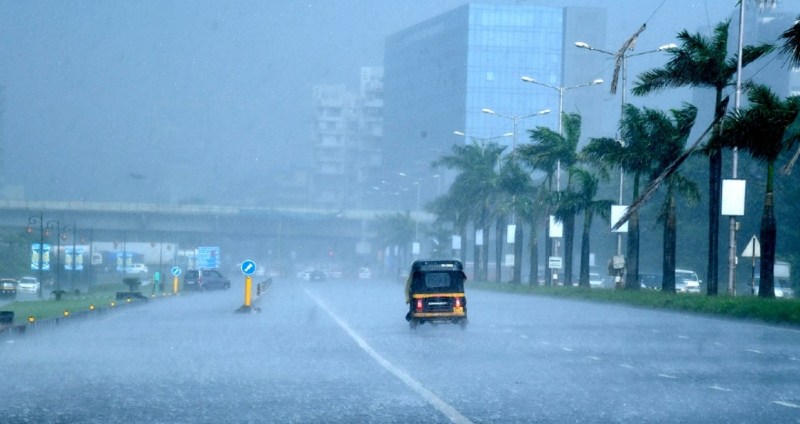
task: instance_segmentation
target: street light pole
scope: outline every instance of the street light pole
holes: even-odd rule
[[[596,79],[590,82],[573,86],[556,86],[538,81],[528,76],[521,77],[522,81],[535,84],[555,90],[559,93],[559,101],[558,130],[559,136],[563,137],[563,104],[564,94],[566,91],[578,88],[602,84],[604,80],[600,79]],[[556,167],[556,192],[560,194],[560,185],[561,163],[560,158],[557,158]],[[558,246],[557,240],[553,239],[553,253],[555,257],[559,257]],[[546,279],[547,284],[550,284],[549,272]],[[546,269],[549,271],[549,258],[548,259]],[[548,231],[548,237],[550,232]]]
[[[670,43],[659,47],[657,49],[631,54],[623,54],[621,58],[621,73],[622,83],[621,96],[620,123],[624,116],[624,110],[626,102],[627,66],[627,62],[628,58],[654,53],[671,50],[678,47],[674,44]],[[587,43],[581,41],[573,43],[576,47],[604,54],[616,58],[618,54],[593,47]],[[619,188],[618,197],[619,195],[618,205],[623,205],[624,170],[620,165],[619,174]],[[622,256],[622,232],[617,232],[617,245],[616,256]],[[621,131],[619,137],[619,141],[625,148],[625,143]]]
[[[57,245],[55,254],[56,260],[55,285],[55,291],[57,292],[61,290],[60,281],[60,251],[61,229],[59,220],[52,220],[47,222],[46,229],[56,229]]]
[[[522,76],[522,81],[539,85],[558,91],[559,95],[559,102],[558,131],[560,136],[563,136],[563,117],[562,119],[563,111],[563,103],[564,93],[569,90],[589,86],[603,84],[603,79],[596,79],[590,82],[573,86],[556,86],[538,81],[528,76]],[[560,191],[560,177],[561,169],[560,159],[557,159],[556,184],[556,192]]]
[[[38,225],[40,238],[38,248],[38,268],[39,282],[37,290],[38,298],[42,298],[43,276],[43,262],[44,240],[45,231],[42,210],[40,214],[29,217],[28,222],[28,226],[25,231],[29,234],[33,232],[33,226]]]
[[[70,225],[66,225],[63,229],[64,233],[72,232],[72,246],[70,268],[71,273],[70,274],[71,288],[74,292],[75,286],[75,278],[76,265],[75,260],[76,238],[76,227],[74,223]]]

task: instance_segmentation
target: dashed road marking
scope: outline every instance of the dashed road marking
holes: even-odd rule
[[[601,360],[601,358],[594,356],[587,356],[588,359],[596,360],[597,361]]]
[[[658,374],[659,377],[670,379],[677,379],[677,377],[673,375],[665,374]]]
[[[572,352],[573,350],[573,349],[566,347],[561,347],[562,350],[568,352]]]
[[[748,352],[760,354],[763,354],[763,352],[759,350],[755,349],[747,349],[746,351]]]
[[[394,365],[379,354],[357,333],[344,321],[335,314],[323,301],[304,289],[304,292],[312,299],[356,342],[358,346],[377,362],[381,366],[400,380],[435,408],[450,419],[453,423],[464,424],[472,424],[472,422],[435,394],[409,375],[402,369]]]
[[[772,401],[771,403],[782,406],[792,408],[800,408],[800,405],[793,403],[782,401]]]
[[[709,386],[710,389],[727,392],[730,392],[731,390],[732,389],[725,388],[715,384],[716,385]]]

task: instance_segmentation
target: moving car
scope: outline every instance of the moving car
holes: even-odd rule
[[[324,271],[318,270],[313,270],[308,273],[308,281],[322,281],[326,280],[326,275]]]
[[[20,293],[38,293],[39,289],[39,284],[38,280],[34,277],[22,277],[17,284],[17,291]]]
[[[130,267],[126,269],[126,274],[138,274],[141,276],[148,274],[149,270],[147,266],[145,264],[141,263],[135,263],[130,266]]]
[[[219,289],[226,290],[230,288],[231,284],[229,280],[222,275],[219,271],[211,269],[204,269],[202,270],[187,270],[184,279],[183,290],[196,290],[201,291],[206,290]]]
[[[361,267],[358,272],[358,279],[370,279],[371,277],[371,272],[369,268],[365,267]]]
[[[422,323],[436,323],[443,322],[459,324],[463,330],[467,324],[467,303],[464,288],[464,282],[466,278],[461,262],[456,260],[418,260],[413,263],[406,283],[406,301],[409,305],[409,311],[406,316],[409,325],[412,330]]]
[[[17,293],[17,281],[13,279],[9,278],[2,278],[0,281],[0,295],[6,297],[15,298]]]

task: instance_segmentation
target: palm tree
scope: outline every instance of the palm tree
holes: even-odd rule
[[[529,174],[522,169],[514,154],[506,156],[500,170],[500,186],[509,203],[509,211],[519,217],[522,217],[529,212],[526,207],[527,201],[533,191],[532,182]],[[514,264],[511,282],[516,285],[521,283],[522,258],[523,240],[523,227],[521,222],[515,222],[514,249]],[[498,252],[497,256],[498,264],[501,259],[502,253],[502,243],[498,243]]]
[[[413,241],[415,224],[409,212],[399,213],[394,214],[378,215],[373,223],[377,238],[382,248],[397,246],[401,248],[401,256],[394,265],[397,271],[397,276],[400,273],[402,262],[407,262],[408,254],[408,247]]]
[[[673,57],[663,68],[654,69],[641,74],[632,91],[633,95],[644,95],[667,88],[688,86],[713,88],[715,92],[715,122],[719,122],[725,112],[723,105],[723,90],[731,84],[737,69],[737,57],[728,57],[727,52],[729,19],[715,26],[711,39],[704,37],[698,33],[692,34],[685,30],[677,35],[682,45],[667,52]],[[716,295],[718,290],[718,276],[719,224],[721,203],[721,184],[722,158],[720,149],[708,149],[709,165],[709,212],[707,288],[709,295]],[[771,51],[774,47],[765,43],[757,46],[744,46],[742,56],[742,66],[745,66]]]
[[[715,141],[724,147],[737,147],[748,152],[753,158],[767,164],[767,173],[765,197],[760,228],[761,249],[760,270],[759,297],[774,297],[774,266],[776,247],[776,219],[774,211],[774,183],[775,163],[782,152],[790,149],[800,141],[800,130],[792,125],[796,120],[800,111],[800,96],[792,96],[783,101],[774,94],[768,87],[761,85],[753,85],[748,90],[749,107],[735,112],[727,117],[724,126],[725,130]]]
[[[453,146],[453,153],[442,157],[434,163],[434,166],[443,166],[449,169],[455,169],[459,172],[449,190],[451,198],[464,207],[473,209],[470,211],[464,210],[464,214],[470,217],[475,229],[481,229],[484,235],[488,235],[489,229],[494,211],[493,207],[499,194],[499,178],[496,168],[504,148],[495,143],[482,140],[480,144],[474,141],[469,144]],[[474,250],[475,275],[477,279],[487,280],[486,270],[488,262],[488,249],[484,248],[475,243]]]
[[[578,162],[577,147],[581,132],[581,115],[574,113],[562,113],[563,135],[548,128],[541,126],[529,131],[531,143],[518,146],[517,153],[522,163],[526,165],[533,170],[545,172],[548,176],[547,181],[552,192],[552,178],[558,164],[568,170]],[[564,284],[571,284],[573,239],[574,231],[574,214],[563,215],[564,231],[564,259],[565,279]],[[545,280],[547,285],[551,285],[551,276],[548,271]],[[557,203],[560,196],[557,192],[554,198]],[[570,188],[570,179],[568,178],[566,190]],[[549,251],[549,242],[546,245]],[[548,250],[545,256],[549,256]]]
[[[627,103],[623,110],[623,115],[620,125],[620,132],[625,142],[624,146],[619,140],[611,138],[592,138],[582,151],[582,155],[589,161],[601,167],[604,171],[615,166],[619,167],[626,173],[632,176],[632,190],[634,199],[638,198],[642,176],[649,176],[653,167],[653,157],[651,153],[652,141],[647,134],[646,127],[646,118],[640,109]],[[628,222],[627,255],[625,289],[634,290],[639,290],[639,219],[637,210],[632,210]]]
[[[697,113],[696,107],[692,105],[686,105],[681,109],[671,109],[671,118],[662,111],[654,109],[644,108],[642,114],[646,117],[647,127],[646,132],[652,142],[651,149],[651,154],[655,159],[655,166],[651,175],[651,179],[659,178],[661,170],[666,168],[683,155],[689,135],[694,124]],[[677,239],[676,194],[683,194],[691,205],[699,199],[700,195],[696,184],[677,172],[673,172],[664,178],[666,193],[658,218],[664,224],[663,238],[662,291],[675,293],[675,278]]]
[[[781,35],[782,44],[780,50],[782,55],[788,58],[789,64],[793,66],[800,66],[800,17],[799,15],[796,22]]]
[[[607,220],[610,215],[610,208],[613,202],[610,200],[596,200],[598,185],[599,181],[598,177],[587,170],[577,167],[573,167],[570,171],[575,182],[576,188],[574,195],[574,207],[576,212],[584,214],[583,228],[581,242],[580,268],[578,285],[584,287],[589,287],[590,232],[593,219],[596,214]]]

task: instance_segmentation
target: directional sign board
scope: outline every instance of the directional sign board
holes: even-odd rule
[[[172,275],[177,277],[177,276],[181,275],[181,268],[177,266],[175,266],[171,268],[171,273]]]
[[[197,248],[197,267],[205,269],[215,269],[219,268],[220,264],[220,248],[216,246],[212,247],[201,247],[203,246]]]
[[[242,262],[241,269],[244,275],[249,275],[247,276],[253,275],[253,274],[256,270],[256,265],[254,261],[252,260],[246,260]]]
[[[562,267],[562,258],[557,256],[550,256],[549,259],[548,264],[550,269],[561,269]]]

